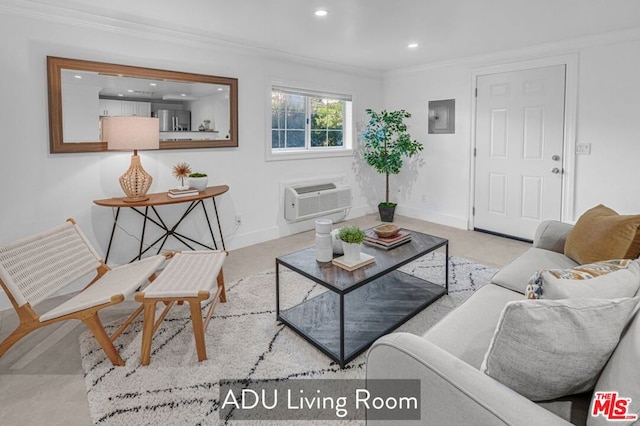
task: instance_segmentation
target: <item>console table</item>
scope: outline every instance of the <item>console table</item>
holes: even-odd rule
[[[169,237],[173,237],[190,249],[195,250],[191,243],[213,251],[218,249],[209,217],[204,201],[210,198],[213,205],[221,241],[222,249],[226,249],[223,236],[216,204],[215,197],[226,193],[230,188],[226,185],[218,185],[209,187],[195,195],[177,198],[170,198],[167,192],[148,194],[148,200],[133,203],[124,201],[124,197],[117,197],[93,201],[96,205],[107,207],[116,208],[116,212],[113,226],[105,258],[107,264],[121,208],[128,208],[144,217],[140,239],[139,254],[130,261],[141,259],[144,254],[162,240],[157,252],[161,251]],[[182,234],[176,230],[182,222],[199,204],[202,208],[213,243],[213,247]],[[178,221],[170,227],[166,223],[160,215],[156,207],[166,205],[188,203],[187,207]],[[144,248],[144,241],[147,222],[151,222],[164,231],[163,235]],[[154,214],[155,218],[150,216],[150,211]]]

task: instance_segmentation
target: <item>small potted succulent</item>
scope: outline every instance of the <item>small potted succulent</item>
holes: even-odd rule
[[[338,237],[342,242],[345,262],[358,262],[360,259],[360,255],[365,236],[365,232],[357,226],[349,226],[339,229]]]
[[[203,173],[191,173],[188,178],[189,182],[189,186],[196,188],[199,191],[203,191],[207,188],[208,180],[207,174]]]
[[[203,119],[204,127],[205,131],[211,130],[210,129],[211,119],[205,119],[204,121]]]

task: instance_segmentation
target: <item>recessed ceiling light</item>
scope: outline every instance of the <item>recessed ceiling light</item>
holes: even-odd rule
[[[123,97],[124,95],[121,93],[120,92],[117,96],[119,97]]]
[[[326,16],[328,15],[328,11],[323,9],[319,9],[314,12],[315,16],[322,17]]]
[[[74,78],[78,79],[82,79],[83,77],[80,75],[74,75]]]
[[[182,97],[186,97],[187,95],[183,93],[184,94],[181,94]]]
[[[411,48],[416,48],[420,45],[417,43],[411,43],[406,47]]]
[[[135,91],[131,89],[128,89],[127,91],[128,93],[132,93]]]
[[[154,87],[158,85],[155,83],[150,83],[150,86],[154,86]]]

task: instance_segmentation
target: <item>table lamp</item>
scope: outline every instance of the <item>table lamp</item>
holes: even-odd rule
[[[109,117],[104,119],[103,126],[103,138],[107,143],[108,150],[133,150],[130,167],[119,179],[120,184],[127,197],[123,198],[125,202],[138,202],[150,199],[146,194],[150,187],[153,179],[142,167],[137,151],[140,150],[159,149],[159,123],[158,118],[134,117]]]

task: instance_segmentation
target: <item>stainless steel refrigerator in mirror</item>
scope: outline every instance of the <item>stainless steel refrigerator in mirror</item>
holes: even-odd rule
[[[191,112],[183,110],[171,110],[164,109],[156,111],[155,115],[159,120],[159,129],[161,132],[184,131],[191,131]]]

